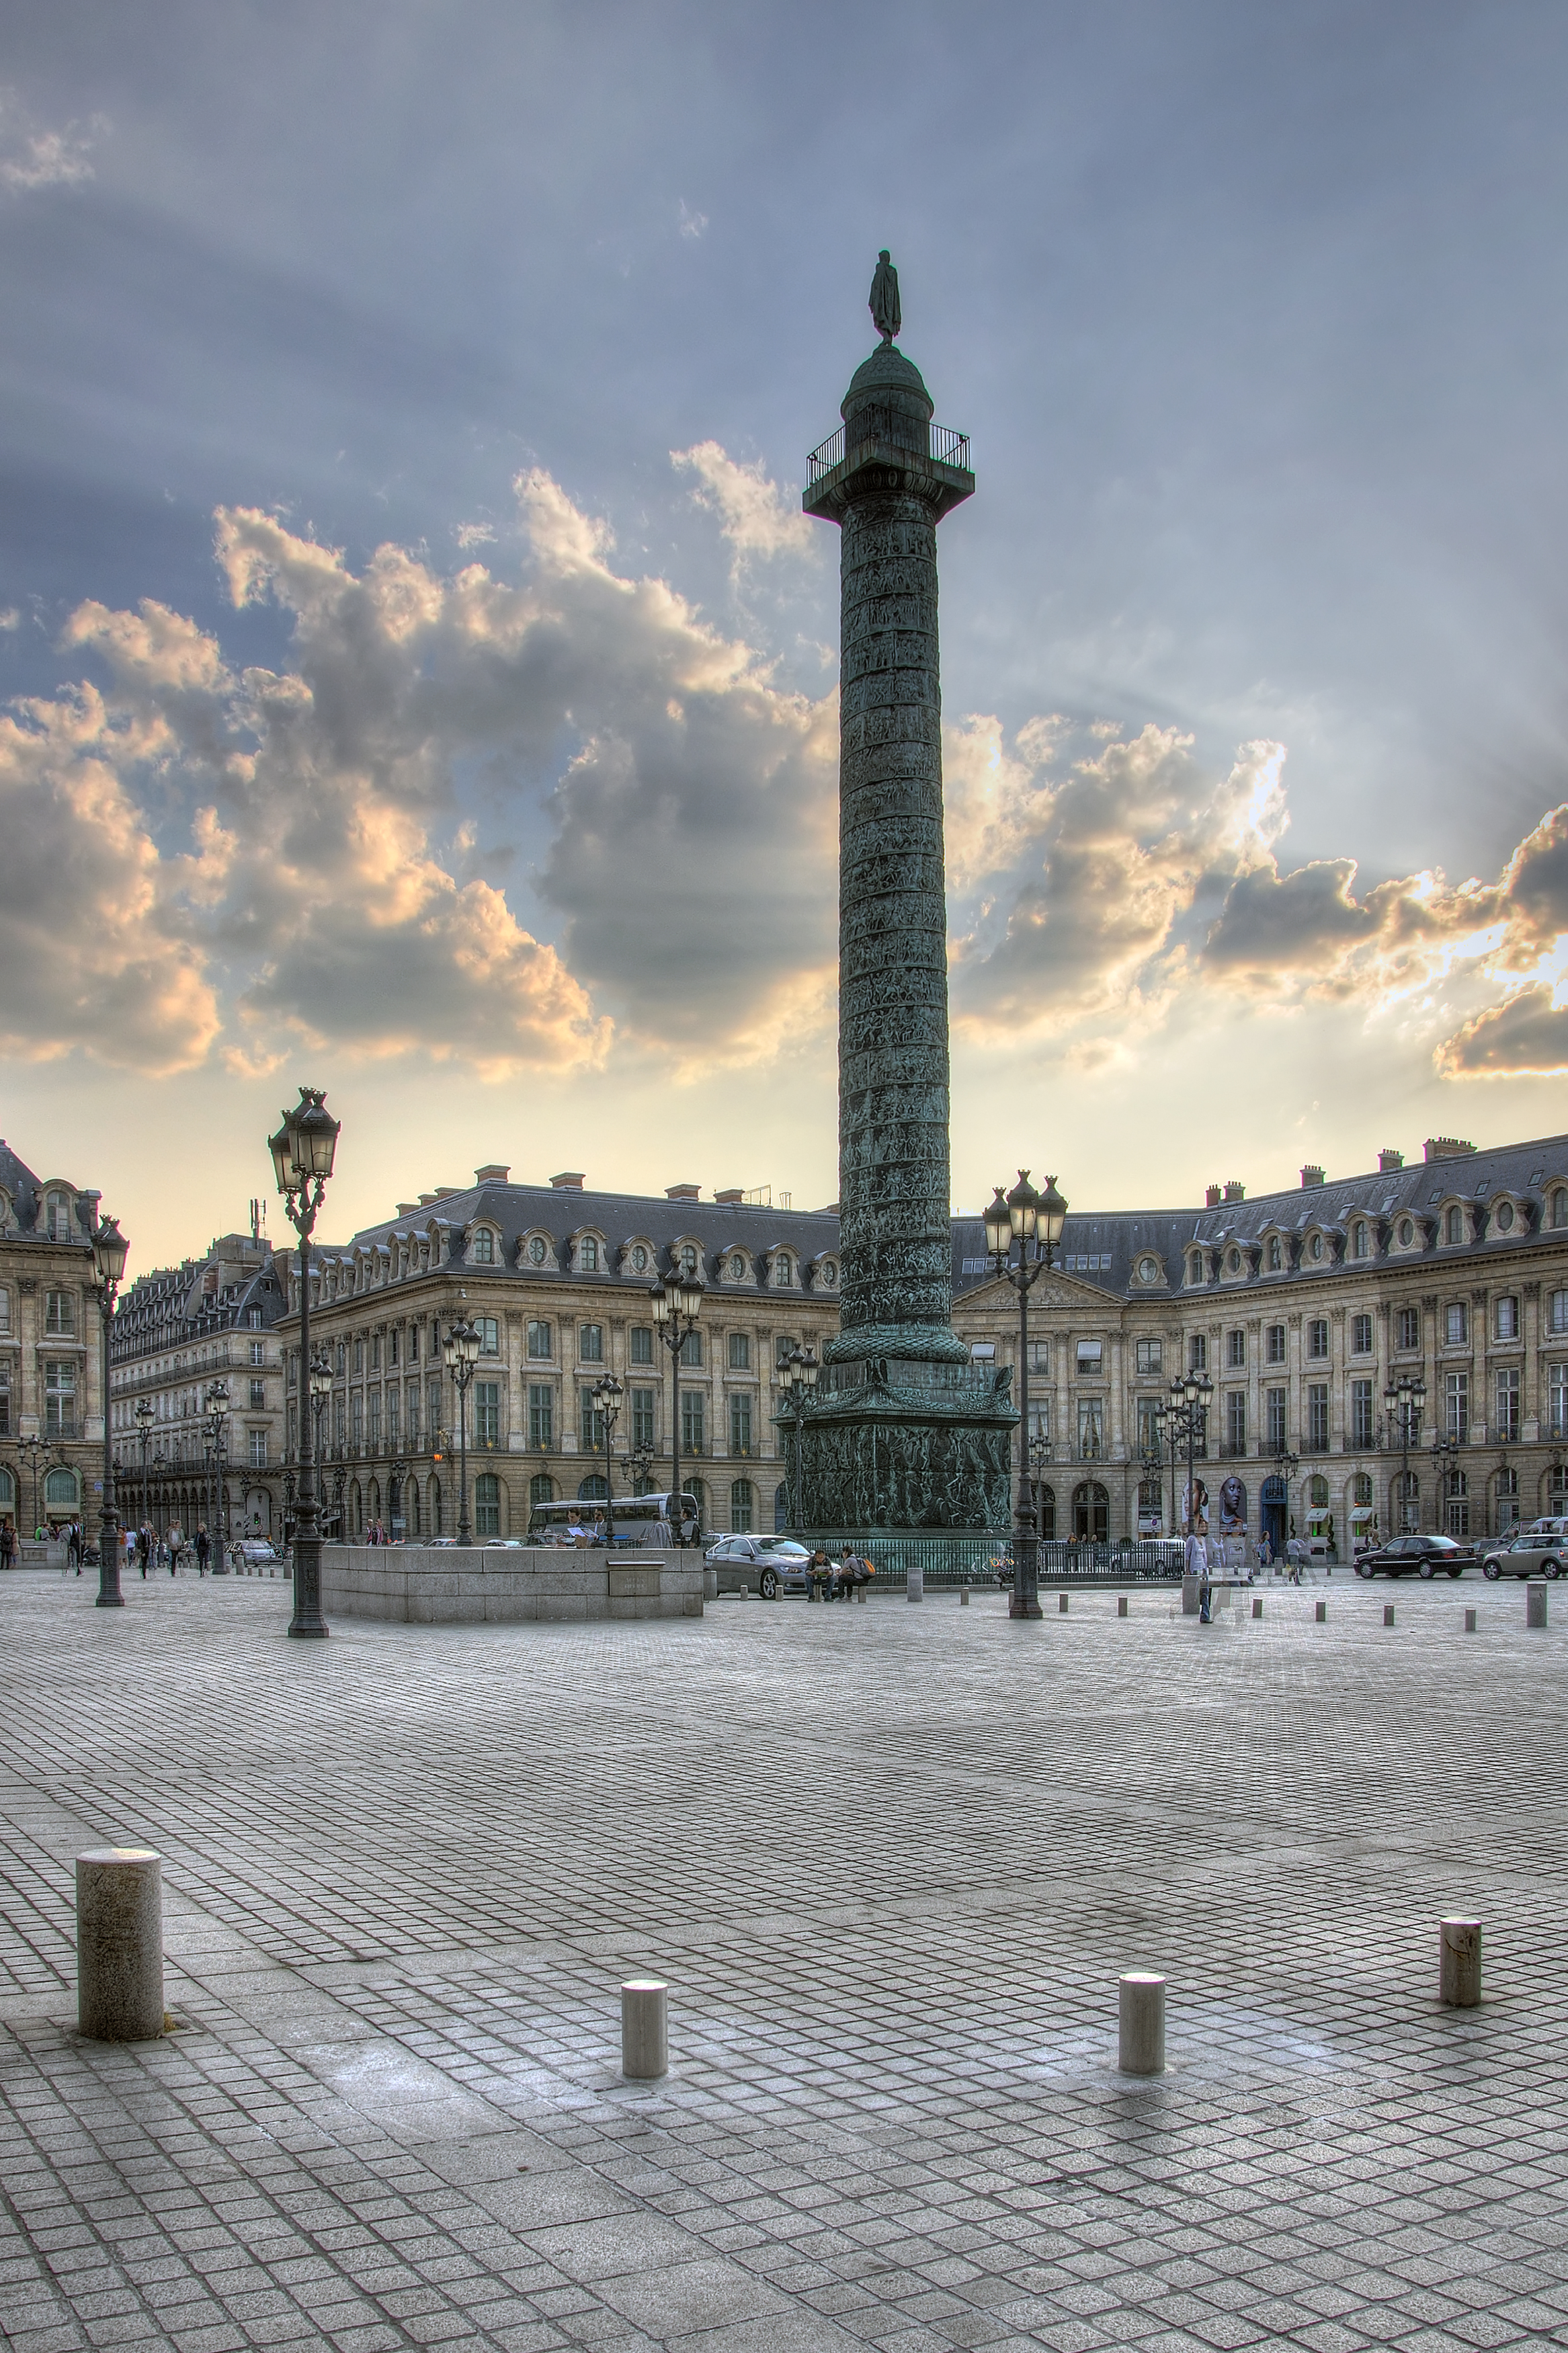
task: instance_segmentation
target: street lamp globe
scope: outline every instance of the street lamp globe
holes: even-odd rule
[[[593,1392],[595,1404],[601,1412],[618,1404],[623,1395],[623,1384],[613,1373],[605,1372],[595,1385]]]
[[[113,1216],[105,1216],[91,1236],[95,1274],[99,1287],[112,1300],[123,1275],[128,1258],[129,1246]]]
[[[317,1350],[312,1356],[308,1377],[309,1391],[312,1398],[321,1398],[330,1395],[332,1386],[332,1376],[330,1360],[324,1350]]]
[[[1005,1196],[1012,1236],[1026,1243],[1035,1240],[1037,1232],[1039,1196],[1030,1182],[1027,1170],[1020,1170],[1016,1186]]]
[[[668,1289],[662,1280],[657,1280],[650,1287],[649,1294],[651,1310],[656,1325],[662,1326],[668,1323],[671,1311]]]
[[[280,1129],[268,1141],[279,1192],[286,1196],[303,1193],[313,1184],[324,1185],[332,1173],[336,1144],[342,1127],[324,1108],[324,1091],[300,1086],[299,1104],[282,1113]]]
[[[798,1384],[807,1392],[814,1390],[818,1381],[821,1368],[813,1349],[808,1345],[800,1353],[796,1371]]]
[[[1012,1234],[1011,1216],[1006,1199],[999,1186],[994,1190],[994,1200],[985,1211],[984,1220],[988,1253],[994,1258],[1000,1258],[1007,1254]]]
[[[1038,1236],[1049,1255],[1059,1245],[1064,1231],[1068,1205],[1053,1176],[1047,1176],[1046,1191],[1039,1198],[1038,1213]]]

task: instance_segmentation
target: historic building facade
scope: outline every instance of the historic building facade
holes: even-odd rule
[[[1069,1214],[1058,1263],[1030,1298],[1030,1432],[1050,1531],[1119,1535],[1180,1517],[1187,1472],[1172,1461],[1157,1414],[1173,1376],[1194,1367],[1214,1385],[1197,1470],[1215,1524],[1223,1490],[1248,1536],[1312,1530],[1347,1556],[1353,1536],[1417,1524],[1478,1538],[1568,1504],[1568,1135],[1484,1151],[1436,1138],[1411,1166],[1385,1152],[1377,1171],[1331,1184],[1313,1167],[1291,1189],[1247,1201],[1237,1186],[1215,1187],[1201,1209]],[[334,1385],[321,1414],[329,1508],[338,1495],[348,1534],[392,1514],[394,1479],[408,1535],[454,1532],[458,1406],[440,1358],[440,1336],[459,1314],[479,1324],[484,1351],[468,1402],[470,1495],[476,1534],[522,1535],[534,1501],[598,1494],[605,1472],[590,1390],[606,1368],[626,1385],[615,1462],[646,1451],[654,1487],[669,1483],[671,1368],[646,1302],[649,1283],[676,1262],[700,1270],[707,1286],[696,1350],[680,1368],[682,1457],[713,1530],[784,1523],[792,1469],[776,1377],[779,1357],[797,1342],[822,1348],[838,1326],[838,1228],[834,1211],[792,1212],[679,1186],[662,1198],[587,1191],[574,1174],[528,1187],[488,1167],[469,1188],[429,1195],[344,1245],[312,1252],[312,1336],[326,1345]],[[979,1219],[952,1220],[954,1325],[983,1365],[1016,1368],[1017,1299],[990,1271]],[[1390,1385],[1419,1378],[1426,1394],[1406,1449],[1383,1399]],[[298,1439],[297,1320],[283,1324],[289,1470]]]
[[[0,1140],[0,1516],[22,1531],[80,1520],[94,1535],[102,1442],[101,1332],[91,1249],[101,1195],[60,1177],[39,1178]]]
[[[611,1451],[616,1493],[628,1492],[639,1469],[650,1491],[670,1485],[673,1381],[670,1354],[657,1336],[648,1294],[656,1277],[676,1266],[702,1273],[707,1295],[679,1368],[681,1484],[698,1494],[709,1527],[771,1529],[784,1514],[790,1461],[776,1424],[779,1361],[798,1344],[821,1349],[838,1326],[838,1230],[837,1215],[775,1208],[733,1191],[702,1203],[695,1186],[674,1186],[661,1199],[588,1190],[575,1171],[542,1185],[512,1185],[505,1166],[478,1170],[474,1187],[428,1193],[342,1246],[311,1246],[311,1351],[324,1347],[334,1382],[318,1412],[330,1528],[354,1538],[377,1521],[416,1538],[457,1532],[460,1405],[441,1357],[441,1336],[463,1315],[479,1326],[482,1349],[466,1404],[470,1511],[476,1535],[525,1536],[534,1504],[604,1494],[605,1449],[591,1392],[606,1371],[625,1388]],[[289,1476],[297,1469],[300,1395],[297,1305],[284,1329]],[[298,1253],[291,1261],[291,1300],[297,1303]]]
[[[226,1528],[240,1533],[281,1534],[283,1494],[283,1371],[277,1326],[285,1305],[284,1271],[253,1216],[252,1230],[216,1239],[204,1255],[139,1277],[121,1296],[111,1331],[111,1423],[122,1520],[140,1518],[144,1474],[149,1513],[161,1528],[174,1524],[188,1531],[210,1517],[221,1484]],[[213,1385],[222,1382],[227,1390],[224,1446],[217,1460],[207,1427]],[[153,1418],[138,1419],[137,1406],[147,1398]]]

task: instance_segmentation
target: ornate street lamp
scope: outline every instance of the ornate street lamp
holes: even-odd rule
[[[467,1391],[475,1376],[482,1337],[477,1326],[466,1316],[450,1327],[443,1343],[443,1358],[458,1389],[459,1410],[460,1484],[458,1542],[466,1547],[471,1541],[471,1528],[468,1513],[466,1458],[467,1437],[466,1405]]]
[[[683,1498],[680,1486],[679,1361],[688,1334],[697,1327],[704,1291],[699,1275],[676,1269],[667,1280],[655,1281],[649,1293],[656,1331],[670,1354],[672,1368],[672,1441],[673,1489],[671,1497],[674,1541],[678,1547],[683,1544]]]
[[[134,1411],[140,1451],[141,1490],[141,1513],[142,1526],[146,1527],[149,1522],[148,1482],[148,1450],[152,1427],[155,1417],[155,1409],[151,1399],[144,1396],[138,1399]]]
[[[651,1491],[654,1451],[649,1445],[636,1448],[620,1459],[621,1467],[627,1482],[628,1491],[635,1498]]]
[[[1029,1475],[1027,1300],[1034,1284],[1051,1265],[1063,1231],[1068,1206],[1051,1176],[1043,1195],[1031,1186],[1028,1171],[1020,1171],[1017,1185],[1005,1197],[999,1186],[984,1217],[987,1249],[994,1272],[1005,1279],[1017,1293],[1019,1307],[1019,1440],[1015,1552],[1016,1563],[1009,1605],[1010,1618],[1039,1619],[1037,1538]]]
[[[30,1433],[16,1440],[18,1453],[26,1457],[30,1469],[33,1493],[32,1531],[35,1537],[39,1525],[39,1483],[40,1471],[57,1451],[52,1441],[35,1433]]]
[[[1445,1436],[1435,1440],[1429,1451],[1436,1468],[1437,1493],[1440,1503],[1454,1498],[1454,1481],[1460,1447],[1458,1439],[1452,1436]],[[1438,1533],[1450,1533],[1440,1528]]]
[[[605,1520],[606,1546],[614,1546],[612,1455],[611,1451],[614,1430],[618,1419],[624,1386],[613,1373],[606,1371],[595,1384],[593,1392],[595,1411],[604,1438],[606,1493]]]
[[[793,1347],[779,1366],[777,1372],[778,1386],[784,1392],[786,1409],[791,1412],[795,1441],[794,1523],[798,1531],[804,1520],[803,1436],[805,1407],[817,1384],[821,1370],[812,1348]]]
[[[324,1348],[319,1346],[310,1357],[308,1377],[309,1409],[313,1415],[315,1453],[318,1462],[323,1462],[325,1458],[323,1437],[326,1413],[333,1385],[330,1357]]]
[[[332,1170],[341,1125],[324,1109],[324,1091],[300,1087],[299,1104],[282,1115],[280,1130],[268,1140],[278,1183],[289,1218],[300,1239],[300,1329],[299,1362],[302,1371],[311,1361],[310,1339],[310,1240]],[[294,1608],[288,1632],[295,1638],[325,1638],[330,1630],[321,1612],[321,1546],[310,1413],[302,1411],[300,1420],[300,1477],[294,1547]]]
[[[225,1520],[226,1499],[226,1438],[229,1390],[226,1381],[219,1377],[207,1384],[203,1397],[209,1416],[203,1429],[209,1442],[211,1472],[211,1546],[215,1575],[218,1572],[217,1564],[226,1555]]]
[[[1157,1397],[1148,1401],[1142,1419],[1143,1436],[1140,1442],[1139,1459],[1141,1474],[1138,1508],[1142,1510],[1142,1492],[1144,1482],[1152,1479],[1155,1484],[1157,1501],[1163,1477],[1164,1460],[1164,1425],[1167,1409],[1166,1399]],[[1174,1524],[1174,1476],[1173,1457],[1173,1530]]]
[[[389,1476],[389,1506],[391,1514],[393,1539],[396,1540],[400,1531],[405,1533],[406,1524],[404,1508],[404,1486],[410,1466],[408,1461],[400,1454],[395,1454]]]
[[[160,1447],[153,1454],[151,1465],[152,1474],[157,1484],[157,1497],[155,1506],[157,1531],[161,1543],[167,1533],[167,1499],[165,1484],[165,1476],[169,1467],[169,1458]]]
[[[123,1607],[121,1588],[110,1399],[110,1337],[117,1294],[127,1261],[129,1246],[114,1218],[105,1216],[91,1237],[96,1294],[100,1307],[101,1329],[101,1389],[103,1440],[102,1467],[102,1504],[100,1518],[100,1583],[96,1607]]]
[[[1184,1447],[1187,1463],[1186,1528],[1189,1535],[1194,1532],[1196,1513],[1195,1493],[1195,1462],[1200,1435],[1204,1440],[1206,1455],[1206,1415],[1213,1398],[1213,1383],[1207,1376],[1191,1369],[1184,1376],[1174,1377],[1170,1384],[1169,1424],[1174,1446]]]
[[[1418,1436],[1421,1425],[1420,1413],[1427,1393],[1425,1381],[1418,1376],[1402,1375],[1397,1382],[1391,1380],[1384,1391],[1384,1402],[1391,1419],[1397,1419],[1401,1451],[1400,1525],[1394,1533],[1403,1535],[1415,1532],[1405,1525],[1409,1512],[1408,1483],[1408,1458],[1413,1434]]]

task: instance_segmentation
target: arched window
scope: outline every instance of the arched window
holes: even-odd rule
[[[1107,1541],[1109,1536],[1109,1491],[1098,1482],[1080,1483],[1073,1492],[1074,1535],[1076,1539],[1098,1542]]]
[[[422,1531],[420,1493],[417,1481],[410,1477],[405,1485],[405,1504],[408,1525],[408,1533],[416,1539],[421,1535]]]
[[[1200,1252],[1194,1251],[1190,1255],[1188,1265],[1188,1280],[1191,1284],[1199,1284],[1202,1280],[1202,1261]]]
[[[1269,1271],[1281,1271],[1283,1261],[1282,1247],[1279,1236],[1270,1237],[1268,1247],[1268,1263]]]
[[[1320,1474],[1310,1478],[1308,1482],[1309,1507],[1315,1509],[1326,1509],[1330,1501],[1330,1490],[1327,1479]]]
[[[773,1518],[774,1533],[781,1533],[787,1529],[789,1523],[789,1496],[786,1485],[782,1482],[775,1489],[773,1503]]]
[[[553,1478],[547,1473],[537,1473],[530,1481],[530,1508],[554,1501],[556,1491]]]
[[[44,1495],[46,1508],[52,1511],[75,1511],[79,1500],[78,1476],[72,1470],[57,1468],[48,1472],[45,1480]]]
[[[1047,1482],[1036,1488],[1037,1524],[1042,1540],[1049,1542],[1056,1539],[1057,1501],[1054,1487]]]
[[[680,1264],[682,1272],[689,1278],[698,1272],[698,1259],[696,1248],[692,1243],[687,1243],[682,1246],[680,1253]]]
[[[603,1474],[594,1473],[585,1476],[580,1482],[578,1488],[578,1501],[604,1501],[609,1493],[608,1486]]]
[[[1568,1189],[1559,1188],[1553,1191],[1551,1200],[1550,1222],[1554,1229],[1568,1226]]]
[[[363,1497],[359,1482],[354,1481],[349,1490],[349,1521],[352,1538],[354,1542],[362,1541],[364,1530],[364,1517]]]
[[[444,1533],[444,1500],[441,1482],[437,1479],[432,1478],[428,1485],[427,1497],[432,1535],[438,1536]]]
[[[1446,1230],[1447,1241],[1450,1244],[1462,1243],[1465,1238],[1463,1212],[1458,1205],[1449,1206],[1447,1213]]]
[[[780,1288],[794,1288],[794,1263],[787,1253],[780,1253],[773,1259],[773,1272],[774,1286]]]
[[[475,1480],[475,1530],[480,1537],[499,1535],[500,1532],[500,1493],[499,1478],[496,1474],[481,1473]]]
[[[1365,1258],[1368,1254],[1367,1242],[1367,1229],[1364,1222],[1358,1221],[1353,1228],[1352,1243],[1352,1254],[1358,1260]]]
[[[471,1262],[481,1264],[494,1263],[494,1237],[489,1229],[479,1229],[472,1237],[470,1254]]]
[[[600,1271],[600,1256],[599,1242],[595,1237],[589,1235],[583,1238],[579,1247],[579,1261],[580,1271],[587,1272],[596,1272]]]
[[[1352,1504],[1357,1506],[1370,1507],[1373,1500],[1373,1482],[1369,1473],[1356,1473],[1352,1481]]]
[[[752,1531],[754,1509],[754,1490],[749,1480],[737,1480],[731,1483],[730,1496],[731,1530],[735,1533],[749,1533]]]

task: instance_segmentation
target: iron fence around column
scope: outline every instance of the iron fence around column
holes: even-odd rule
[[[904,1588],[911,1567],[920,1570],[925,1585],[933,1588],[1012,1584],[1014,1552],[1011,1537],[964,1532],[900,1533],[832,1530],[789,1533],[810,1550],[824,1549],[832,1559],[851,1546],[873,1566],[878,1588]],[[1180,1582],[1184,1550],[1178,1541],[1157,1539],[1049,1540],[1038,1544],[1038,1578],[1042,1585],[1124,1584],[1132,1580]]]

